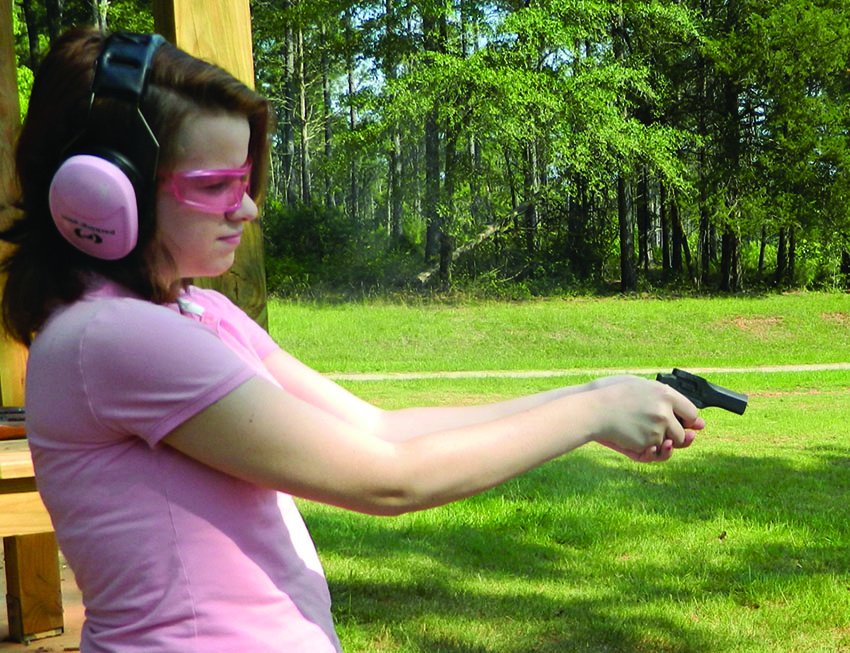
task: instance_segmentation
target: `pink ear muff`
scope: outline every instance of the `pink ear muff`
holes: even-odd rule
[[[94,257],[107,260],[114,260],[124,257],[135,247],[138,236],[138,211],[135,193],[131,181],[118,166],[100,157],[89,155],[75,155],[66,160],[55,174],[49,189],[49,205],[55,224],[65,239],[81,251]]]

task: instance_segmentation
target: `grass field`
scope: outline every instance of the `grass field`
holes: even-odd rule
[[[598,446],[588,446],[480,496],[434,510],[386,520],[306,503],[301,504],[325,565],[334,600],[336,621],[347,653],[554,653],[559,652],[850,653],[850,370],[711,373],[710,380],[751,395],[745,416],[705,410],[708,426],[696,444],[663,465],[637,465]],[[612,299],[541,300],[527,303],[306,305],[275,302],[270,306],[272,335],[287,349],[326,373],[548,370],[561,375],[547,378],[438,378],[342,382],[354,392],[383,406],[487,401],[587,380],[589,370],[747,367],[850,362],[850,296],[807,293],[746,299]]]
[[[542,300],[520,303],[477,302],[469,304],[438,303],[414,304],[389,303],[293,304],[270,303],[271,333],[290,351],[323,372],[356,372],[605,368],[609,367],[736,366],[794,363],[846,362],[850,357],[850,297],[840,294],[805,293],[744,298],[680,299],[588,299]]]

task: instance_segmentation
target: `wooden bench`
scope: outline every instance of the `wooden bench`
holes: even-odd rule
[[[0,423],[0,535],[3,539],[7,590],[6,598],[10,638],[27,643],[35,639],[62,634],[64,627],[58,548],[50,518],[36,488],[31,456],[22,425]]]

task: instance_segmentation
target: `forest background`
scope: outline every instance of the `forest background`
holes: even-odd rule
[[[795,287],[847,288],[850,279],[850,3],[845,0],[256,0],[251,2],[257,89],[273,101],[279,123],[272,145],[272,175],[262,217],[269,291],[283,295],[456,288],[512,297],[569,292],[650,289],[743,291]],[[21,108],[25,111],[33,73],[52,39],[69,26],[88,22],[109,29],[153,30],[150,2],[131,0],[16,0],[13,6]]]

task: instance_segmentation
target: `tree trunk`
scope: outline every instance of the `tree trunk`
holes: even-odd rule
[[[282,177],[280,181],[282,194],[288,207],[297,203],[297,195],[295,181],[295,149],[294,109],[296,98],[294,90],[295,62],[295,48],[292,24],[287,24],[284,29],[283,50],[284,78],[281,85],[284,95],[282,106],[281,134],[282,146]],[[290,0],[283,0],[284,9],[288,9],[291,5]]]
[[[649,250],[649,243],[651,224],[649,204],[649,187],[646,168],[642,167],[638,174],[636,206],[636,211],[638,238],[638,266],[642,269],[644,273],[648,272],[650,263]]]
[[[329,167],[332,156],[332,117],[330,71],[330,62],[328,54],[328,42],[326,28],[323,22],[321,31],[322,51],[321,61],[322,75],[323,103],[323,147],[324,155],[323,178],[324,202],[326,207],[334,207],[336,203],[335,195],[332,190],[331,179]]]
[[[356,88],[355,84],[353,30],[351,22],[351,15],[352,9],[348,9],[345,14],[346,54],[346,60],[348,95],[349,129],[352,134],[357,130],[357,118],[354,100]],[[348,205],[349,217],[356,222],[358,218],[358,197],[357,164],[354,154],[349,153],[349,190]]]
[[[511,209],[512,213],[515,213],[519,203],[518,199],[516,186],[514,178],[514,171],[510,153],[507,147],[502,149],[505,162],[505,168],[508,181],[509,190],[511,201]]]
[[[390,193],[389,216],[389,234],[392,242],[397,245],[401,240],[403,233],[403,198],[402,194],[403,162],[401,135],[397,128],[393,128],[389,161],[389,189]]]
[[[436,108],[432,108],[427,114],[425,120],[425,193],[423,209],[426,225],[425,261],[430,262],[440,255],[440,237],[441,229],[439,213],[440,192],[441,148],[440,136]],[[440,35],[436,17],[433,13],[433,8],[429,7],[427,11],[423,11],[422,26],[425,52],[438,52],[440,48]]]
[[[102,33],[108,30],[107,16],[109,5],[109,0],[91,0],[91,5],[93,17],[93,23]]]
[[[617,202],[620,248],[620,258],[621,290],[625,292],[637,290],[637,272],[635,263],[634,240],[634,234],[635,228],[631,204],[631,194],[629,185],[621,173],[617,178]]]
[[[526,208],[523,217],[523,228],[526,252],[530,258],[536,254],[536,239],[538,224],[537,196],[539,187],[538,178],[538,170],[537,151],[534,143],[530,142],[525,145],[525,161],[524,184]]]
[[[64,5],[64,0],[47,0],[45,3],[46,16],[49,36],[51,43],[58,38],[62,30],[62,20]]]
[[[390,146],[388,160],[388,171],[389,205],[388,230],[391,243],[395,245],[400,242],[402,235],[402,222],[403,200],[402,196],[403,160],[401,136],[398,124],[394,121],[391,127]],[[391,82],[397,79],[398,75],[395,44],[398,28],[394,0],[385,0],[385,7],[387,38],[388,43],[385,48],[384,68],[387,79]]]
[[[708,89],[708,66],[707,55],[700,53],[698,57],[697,70],[697,127],[698,135],[703,141],[699,147],[697,155],[698,175],[698,214],[699,212],[697,254],[699,258],[699,268],[697,276],[697,282],[700,287],[708,284],[711,258],[711,232],[707,204],[707,185],[709,184],[707,166],[708,155],[706,142],[710,140],[708,121],[708,114],[712,109]],[[707,2],[703,1],[701,5],[702,15],[707,16],[708,12]]]
[[[309,140],[308,121],[308,107],[306,87],[306,72],[303,37],[303,29],[300,25],[297,29],[296,41],[297,49],[297,59],[296,76],[299,102],[298,106],[300,177],[301,200],[306,203],[312,203],[311,161]]]
[[[479,135],[470,133],[467,143],[467,152],[469,160],[470,171],[468,178],[470,197],[470,216],[473,224],[478,225],[488,217],[490,212],[485,209],[486,201],[481,192],[481,177],[482,161]],[[459,8],[460,17],[461,57],[465,59],[479,50],[478,43],[478,20],[474,15],[469,17],[469,6],[462,2]]]
[[[425,187],[423,209],[426,226],[425,261],[429,262],[435,259],[439,252],[439,238],[440,228],[438,210],[440,191],[440,144],[435,109],[428,113],[425,122]]]
[[[725,73],[723,87],[723,119],[725,126],[723,137],[724,141],[723,146],[726,162],[726,186],[725,203],[727,210],[727,216],[724,221],[722,241],[721,272],[720,286],[722,290],[735,291],[739,289],[740,279],[739,245],[734,223],[740,216],[738,183],[741,157],[741,142],[740,95],[738,82],[732,77],[732,73]],[[737,0],[728,0],[726,7],[727,14],[726,29],[731,35],[738,27],[738,11]]]
[[[457,169],[457,136],[453,133],[446,138],[445,171],[445,183],[443,189],[439,225],[439,256],[440,282],[443,289],[450,288],[452,281],[452,266],[454,243],[451,234],[452,222],[454,214],[454,198]]]
[[[793,226],[789,228],[788,264],[786,275],[786,282],[789,286],[793,286],[796,274],[796,230]]]
[[[678,203],[674,194],[669,200],[670,243],[670,256],[669,263],[671,272],[675,275],[682,273],[682,250],[684,237],[678,211]]]
[[[632,211],[632,205],[631,190],[629,182],[625,177],[625,172],[622,168],[617,174],[617,205],[620,246],[621,291],[632,291],[637,289],[637,271],[635,262],[634,241],[635,226]],[[624,15],[620,13],[616,16],[611,32],[614,57],[619,63],[625,58],[626,36]]]
[[[666,184],[662,181],[659,182],[659,219],[661,235],[661,261],[662,277],[668,278],[671,271],[670,238],[671,234],[668,213]]]
[[[787,247],[786,232],[784,228],[780,228],[778,234],[778,241],[776,259],[776,268],[774,281],[775,285],[780,286],[783,284],[786,277],[787,263]]]
[[[27,30],[28,46],[28,67],[35,72],[38,66],[38,54],[39,50],[38,43],[38,28],[34,11],[33,10],[31,0],[21,0],[21,5]]]
[[[740,287],[740,271],[739,248],[738,238],[735,233],[728,229],[723,235],[722,239],[721,262],[721,270],[720,289],[724,291],[737,291]]]
[[[682,257],[684,257],[684,263],[689,278],[694,279],[695,275],[691,251],[682,224],[678,203],[678,199],[674,197],[670,205],[673,240],[673,249],[671,263],[673,270],[678,273],[683,272]]]
[[[699,263],[700,267],[699,272],[699,281],[701,286],[705,285],[709,282],[710,266],[712,258],[712,231],[708,215],[708,210],[704,201],[700,201],[699,210],[699,243],[698,247]]]

